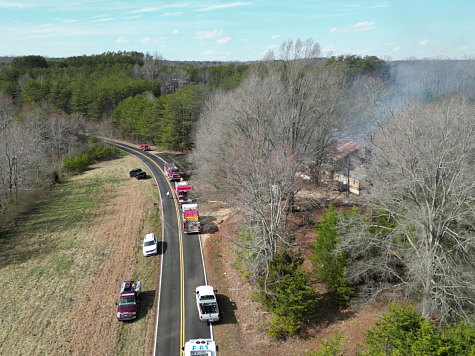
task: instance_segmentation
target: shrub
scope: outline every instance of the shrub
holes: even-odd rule
[[[310,280],[306,272],[301,270],[303,260],[299,252],[293,252],[287,249],[282,249],[276,253],[269,265],[269,269],[267,275],[258,277],[258,282],[261,290],[258,294],[254,295],[254,299],[259,301],[272,313],[274,317],[271,323],[268,334],[275,339],[283,339],[298,332],[303,324],[313,319],[315,312],[315,307],[316,303],[321,297],[315,292],[310,283]]]
[[[455,324],[446,328],[442,331],[441,340],[442,346],[440,347],[439,354],[445,356],[455,356],[460,355],[475,356],[475,329],[473,325],[463,324]]]
[[[365,344],[368,349],[368,355],[437,355],[441,339],[434,325],[426,318],[422,318],[420,314],[416,312],[412,306],[400,306],[394,303],[390,307],[388,313],[384,315],[382,319],[376,323],[375,327],[367,332],[365,340]]]
[[[323,219],[316,228],[317,237],[315,241],[312,245],[312,253],[310,257],[316,272],[317,278],[324,282],[329,284],[330,290],[334,292],[337,300],[341,303],[346,303],[354,293],[353,286],[345,277],[345,272],[349,264],[345,254],[341,253],[335,253],[335,249],[339,241],[340,236],[337,230],[338,217],[337,212],[334,206],[330,204],[327,212],[323,215]],[[353,209],[350,214],[357,213]]]
[[[97,162],[109,159],[120,156],[120,151],[116,147],[106,146],[108,145],[100,146],[94,143],[89,147],[86,153],[80,156],[76,157],[68,157],[63,160],[63,172],[69,172],[84,171],[93,162]]]
[[[326,340],[320,341],[320,348],[315,352],[311,352],[306,356],[341,356],[346,355],[347,350],[343,346],[342,338],[341,335],[336,335]]]
[[[64,159],[63,164],[63,171],[68,173],[78,171],[84,171],[89,166],[90,160],[88,154],[84,154],[82,155],[74,158],[72,157],[68,157]]]

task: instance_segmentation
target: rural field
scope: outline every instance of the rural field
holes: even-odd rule
[[[129,177],[128,172],[133,168],[139,167],[145,170],[143,164],[131,156],[126,156],[119,159],[94,165],[84,173],[68,178],[56,185],[45,200],[33,206],[13,227],[2,233],[0,240],[0,273],[4,287],[0,304],[0,355],[152,355],[158,294],[159,256],[144,258],[141,249],[144,233],[154,232],[161,237],[161,223],[153,203],[158,201],[158,193],[151,180],[136,180]],[[119,323],[115,317],[118,298],[121,282],[127,279],[141,279],[143,292],[137,320],[133,322]]]

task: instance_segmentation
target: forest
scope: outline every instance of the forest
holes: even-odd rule
[[[426,354],[428,334],[441,346],[433,354],[454,354],[458,346],[474,353],[473,347],[462,343],[474,339],[472,325],[475,308],[475,205],[475,119],[475,60],[411,59],[403,61],[386,61],[373,56],[362,57],[354,55],[322,58],[319,43],[309,39],[284,42],[277,53],[269,52],[262,60],[248,63],[168,62],[160,56],[133,52],[106,53],[51,61],[39,56],[18,57],[0,65],[0,197],[0,223],[3,227],[25,208],[26,201],[36,198],[64,174],[84,167],[73,160],[88,154],[86,164],[115,154],[86,136],[105,136],[152,144],[167,150],[189,153],[196,179],[206,180],[220,193],[224,183],[223,200],[233,204],[246,221],[236,236],[239,267],[243,276],[258,286],[256,297],[274,317],[268,334],[277,339],[283,339],[298,332],[314,316],[316,303],[321,297],[310,285],[310,275],[302,269],[302,256],[289,248],[294,238],[287,222],[296,195],[301,188],[295,173],[304,171],[319,182],[328,149],[344,138],[364,143],[367,150],[367,187],[360,205],[345,213],[329,207],[323,222],[315,227],[319,238],[314,243],[312,259],[317,279],[329,285],[337,303],[343,306],[354,301],[370,301],[385,293],[416,302],[417,311],[394,307],[388,318],[407,318],[422,339],[401,332],[406,327],[403,322],[393,324],[402,329],[391,332],[406,340],[393,344],[391,353],[377,348],[384,343],[384,322],[368,338],[368,347],[376,354],[404,353],[413,345],[419,345],[416,354]]]
[[[160,57],[134,52],[120,52],[89,56],[82,56],[50,61],[40,56],[15,57],[8,63],[0,64],[0,163],[3,168],[0,177],[0,221],[2,225],[17,213],[34,196],[53,184],[63,172],[71,170],[71,164],[64,166],[64,159],[69,163],[73,159],[95,149],[83,134],[121,137],[157,145],[166,149],[181,151],[190,150],[193,144],[194,125],[197,120],[206,97],[216,90],[229,90],[235,87],[246,72],[247,65],[207,63],[203,64],[172,63],[168,64]],[[98,159],[96,154],[90,159]]]

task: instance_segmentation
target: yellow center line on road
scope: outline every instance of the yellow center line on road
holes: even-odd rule
[[[178,206],[179,204],[177,199],[173,198],[177,219],[177,224],[179,243],[180,265],[180,296],[181,314],[180,337],[180,346],[179,344],[180,356],[181,354],[181,350],[185,343],[185,314],[184,291],[184,264],[183,241],[183,233],[181,227],[181,221],[180,212]],[[177,196],[173,194],[173,188],[170,181],[169,181],[161,167],[157,163],[152,160],[149,161],[156,165],[159,170],[167,180],[168,185],[170,190],[169,190],[173,197]],[[116,142],[112,142],[118,146],[122,146],[130,150],[131,148]],[[142,152],[137,151],[136,153],[142,155],[143,157],[150,158]],[[157,186],[158,189],[158,183]]]
[[[184,292],[184,264],[183,241],[183,235],[181,227],[179,212],[177,217],[178,221],[179,247],[180,245],[180,262],[181,296],[181,320],[180,341],[181,343],[180,348],[185,345],[185,315]],[[179,202],[177,200],[176,205],[179,205]]]

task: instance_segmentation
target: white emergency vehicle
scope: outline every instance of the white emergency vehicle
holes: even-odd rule
[[[183,354],[186,356],[216,356],[218,349],[218,347],[213,339],[191,339],[185,343],[185,344],[182,348]]]

